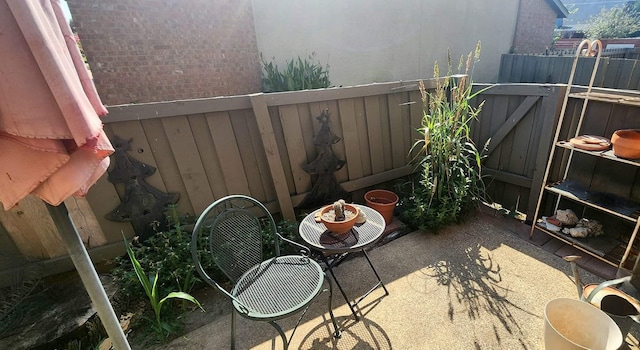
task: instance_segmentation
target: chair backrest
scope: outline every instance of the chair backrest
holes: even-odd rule
[[[279,255],[279,243],[276,233],[276,226],[273,218],[265,206],[258,201],[250,197],[241,195],[233,195],[219,199],[205,209],[196,222],[192,236],[191,245],[192,255],[199,274],[208,282],[221,289],[220,285],[210,276],[215,275],[209,269],[212,262],[234,283],[249,269],[263,261],[263,240],[267,231],[273,236],[265,238],[274,241],[276,254]]]

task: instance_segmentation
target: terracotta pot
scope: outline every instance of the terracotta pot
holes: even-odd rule
[[[366,193],[364,197],[367,206],[377,211],[382,215],[385,220],[386,225],[392,222],[393,216],[393,212],[396,205],[399,199],[397,195],[391,191],[383,190],[371,190]]]
[[[336,221],[327,219],[325,214],[326,214],[333,210],[333,206],[327,206],[321,209],[320,214],[320,219],[322,223],[326,226],[328,230],[335,234],[340,234],[347,233],[354,225],[358,217],[359,212],[358,208],[354,206],[349,204],[345,204],[345,211],[349,211],[354,214],[351,218],[341,221]]]
[[[633,159],[640,159],[640,130],[635,129],[616,130],[612,136],[611,141],[613,145],[613,153],[617,156],[622,158]]]

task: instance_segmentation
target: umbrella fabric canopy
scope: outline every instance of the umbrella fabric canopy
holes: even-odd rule
[[[113,148],[104,134],[99,116],[105,115],[107,111],[101,103],[81,56],[72,32],[63,15],[58,0],[0,0],[0,151],[0,200],[6,210],[14,206],[19,200],[31,193],[56,206],[72,194],[84,195],[90,186],[106,171]]]
[[[114,151],[102,128],[99,117],[108,113],[100,100],[84,64],[70,28],[63,15],[59,0],[0,0],[0,199],[6,211],[31,192],[44,200],[63,241],[104,326],[116,349],[130,349],[122,330],[85,248],[62,201],[73,194],[84,195],[88,189],[106,170],[109,164],[109,155]]]

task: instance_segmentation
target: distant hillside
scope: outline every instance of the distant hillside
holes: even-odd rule
[[[591,16],[599,14],[602,8],[609,8],[622,6],[630,0],[562,0],[565,6],[572,12],[576,7],[579,10],[573,14],[571,14],[563,20],[564,25],[573,25],[587,22]]]

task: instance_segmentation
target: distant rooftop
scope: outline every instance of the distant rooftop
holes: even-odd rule
[[[556,13],[557,14],[557,18],[566,18],[569,14],[569,12],[561,0],[547,0],[547,1],[551,7]]]

